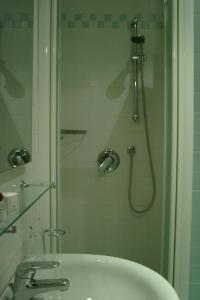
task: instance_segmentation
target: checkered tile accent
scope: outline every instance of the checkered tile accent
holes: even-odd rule
[[[0,14],[0,28],[32,28],[33,26],[33,17],[31,14],[23,13],[16,14],[8,13],[3,13],[5,14]]]
[[[62,26],[72,29],[75,28],[81,28],[85,29],[96,28],[102,29],[107,28],[112,28],[116,29],[121,28],[126,28],[130,27],[130,24],[135,17],[138,17],[140,20],[140,29],[158,29],[163,28],[163,21],[159,16],[152,14],[144,15],[140,14],[130,15],[123,13],[118,15],[114,15],[110,13],[102,14],[98,14],[94,13],[88,14],[76,13],[72,14],[62,13],[61,16]],[[23,13],[17,14],[5,13],[0,15],[0,28],[33,28],[33,17],[31,14]]]
[[[87,29],[92,28],[97,28],[101,29],[106,28],[125,28],[130,27],[130,24],[135,17],[138,17],[140,20],[140,28],[145,29],[152,29],[150,28],[158,29],[163,28],[163,21],[156,15],[148,14],[150,15],[145,15],[139,14],[131,15],[123,14],[115,15],[108,13],[100,15],[95,13],[87,14],[76,13],[72,14],[62,13],[61,17],[62,23],[65,27],[73,29],[74,28],[83,28]]]

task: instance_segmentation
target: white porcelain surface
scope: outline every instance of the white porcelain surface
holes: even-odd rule
[[[105,256],[78,254],[61,254],[57,255],[50,255],[46,256],[46,260],[58,260],[61,264],[57,269],[49,271],[38,271],[39,278],[68,278],[70,282],[70,288],[64,292],[55,292],[38,296],[37,299],[43,299],[47,300],[51,299],[72,300],[140,300],[177,300],[179,299],[175,292],[168,282],[165,279],[155,272],[139,264],[123,259]]]

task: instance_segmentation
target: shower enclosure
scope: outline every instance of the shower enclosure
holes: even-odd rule
[[[192,0],[166,1],[157,0],[147,1],[81,1],[60,0],[53,4],[52,21],[57,25],[53,27],[52,54],[51,61],[54,75],[51,79],[53,94],[57,100],[57,130],[53,142],[57,139],[57,160],[53,159],[54,165],[53,173],[57,183],[57,227],[66,230],[66,236],[59,239],[56,250],[62,252],[103,254],[130,259],[145,265],[163,274],[174,285],[182,300],[188,300],[190,275],[190,245],[193,142],[193,33],[193,23],[194,13]],[[191,281],[190,300],[197,299],[200,289]],[[192,258],[191,263],[199,261],[199,247],[196,252],[192,247]],[[198,115],[194,125],[198,130]],[[192,272],[197,269],[191,267]]]
[[[58,215],[59,227],[66,230],[66,236],[60,240],[59,252],[102,254],[130,259],[148,266],[156,271],[163,272],[163,248],[165,209],[164,182],[164,150],[166,139],[165,124],[167,116],[165,109],[167,101],[164,88],[166,79],[164,75],[165,52],[164,43],[165,33],[164,20],[167,8],[164,8],[163,1],[114,1],[88,2],[60,0],[58,18],[59,26],[59,60],[58,64],[59,84],[59,116],[60,144],[59,165],[60,191]],[[118,158],[117,167],[111,168],[117,159],[108,155],[108,150],[115,152]]]
[[[193,1],[183,0],[139,0],[110,1],[50,0],[33,0],[34,15],[25,9],[26,0],[21,0],[25,7],[17,5],[18,13],[10,16],[9,11],[5,11],[6,34],[14,24],[15,35],[21,38],[21,33],[33,32],[33,48],[30,39],[27,46],[19,43],[20,39],[12,39],[12,35],[3,34],[3,43],[1,49],[5,62],[12,61],[13,40],[21,60],[16,60],[10,70],[16,73],[15,65],[22,81],[32,77],[26,71],[27,49],[33,49],[33,130],[31,176],[35,184],[54,183],[50,192],[43,199],[28,219],[29,241],[38,249],[36,239],[44,242],[38,252],[88,253],[115,256],[135,261],[154,269],[164,275],[176,289],[183,300],[188,300],[190,256],[190,234],[191,225],[198,224],[198,203],[199,175],[198,163],[199,111],[198,100],[195,106],[195,141],[193,153],[193,62]],[[15,92],[20,90],[21,109],[27,112],[28,97],[31,93],[30,85],[26,93],[21,93],[20,85],[4,67],[1,81],[3,90],[10,93],[9,81],[15,82]],[[198,267],[199,255],[198,235],[194,234],[198,228],[193,228],[191,250],[192,256],[191,263],[192,279]],[[195,159],[194,194],[197,211],[193,212],[195,221],[191,223],[192,183],[192,161],[194,153]],[[198,287],[191,281],[191,300],[198,294]],[[5,0],[6,10],[13,0]],[[5,82],[5,75],[10,78]],[[21,128],[26,131],[28,126]],[[198,67],[196,73],[198,78]]]

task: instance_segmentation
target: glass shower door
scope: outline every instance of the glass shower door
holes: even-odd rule
[[[164,130],[164,23],[163,15],[164,11],[163,1],[140,2],[136,1],[114,2],[82,2],[77,0],[72,2],[68,1],[60,1],[60,24],[59,39],[60,43],[59,66],[60,85],[59,89],[60,129],[60,165],[59,174],[61,187],[59,201],[59,227],[65,229],[68,235],[60,241],[60,252],[85,253],[101,254],[121,257],[139,262],[160,272],[161,266],[161,243],[163,231],[163,206]],[[139,109],[141,113],[141,118],[137,124],[132,118],[134,97],[133,90],[133,66],[131,59],[133,52],[131,23],[136,16],[139,20],[138,29],[145,37],[144,54],[147,58],[144,62],[144,80],[149,122],[150,140],[155,170],[157,190],[155,204],[149,212],[139,217],[132,214],[130,209],[128,197],[128,186],[130,171],[130,157],[126,149],[133,144],[136,148],[134,159],[132,187],[132,199],[139,208],[148,207],[152,191],[152,182],[145,134],[145,130],[140,90]],[[114,172],[100,172],[97,163],[99,155],[107,149],[114,151],[120,156],[120,164]]]

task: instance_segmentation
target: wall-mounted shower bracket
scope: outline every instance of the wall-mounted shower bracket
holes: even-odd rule
[[[20,147],[22,148],[16,148],[12,149],[8,155],[8,162],[10,166],[10,167],[15,168],[19,166],[21,166],[30,162],[31,160],[31,156],[28,150],[24,148]]]

